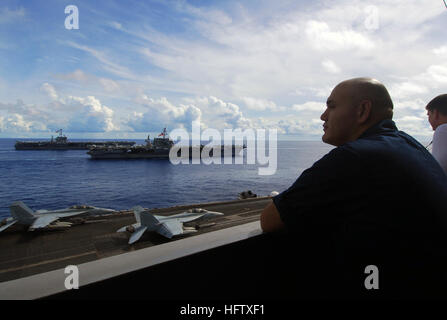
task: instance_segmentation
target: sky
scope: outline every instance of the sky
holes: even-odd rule
[[[429,0],[254,1],[212,0],[179,1],[89,0],[77,1],[41,0],[2,0],[0,6],[0,138],[14,137],[49,138],[61,127],[69,138],[144,138],[149,133],[159,133],[166,126],[168,131],[178,128],[191,129],[192,122],[200,122],[201,128],[226,129],[276,129],[279,137],[302,140],[319,140],[323,132],[320,118],[331,90],[341,81],[356,77],[374,77],[386,85],[394,102],[394,120],[399,128],[422,141],[429,141],[433,133],[427,119],[425,106],[432,98],[447,91],[447,8],[443,1]],[[78,8],[78,29],[65,27],[76,23],[72,11],[64,12],[68,4]]]

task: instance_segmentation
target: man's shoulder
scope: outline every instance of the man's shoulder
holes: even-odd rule
[[[382,154],[398,154],[404,152],[425,151],[425,149],[418,141],[408,134],[403,131],[394,130],[396,131],[379,132],[359,138],[357,140],[346,143],[343,147],[353,153],[366,155],[373,154],[379,155]]]
[[[328,153],[317,161],[314,165],[318,167],[329,165],[332,166],[350,166],[359,164],[365,160],[370,159],[372,155],[378,156],[389,152],[390,146],[389,141],[387,142],[379,136],[373,136],[360,139],[346,143],[333,149]]]
[[[349,145],[344,145],[340,146],[333,149],[317,161],[314,164],[311,169],[325,169],[325,168],[329,169],[334,168],[341,169],[347,167],[354,167],[360,163],[361,153],[357,150]]]
[[[440,124],[436,129],[436,131],[447,131],[447,123],[442,123],[444,124]]]
[[[434,138],[436,138],[438,136],[443,138],[447,136],[447,123],[446,123],[439,125],[436,129],[434,133]]]

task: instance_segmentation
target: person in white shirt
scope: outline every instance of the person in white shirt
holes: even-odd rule
[[[438,162],[447,174],[447,94],[443,94],[436,97],[430,101],[426,107],[429,122],[435,132],[434,132],[432,144],[432,155]]]

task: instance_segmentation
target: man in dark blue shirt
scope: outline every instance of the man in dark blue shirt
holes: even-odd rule
[[[342,82],[334,88],[327,101],[327,109],[322,115],[324,134],[322,140],[337,147],[315,163],[300,176],[292,186],[274,198],[261,214],[261,228],[267,232],[286,229],[291,236],[288,241],[298,244],[295,248],[303,277],[315,285],[314,290],[332,292],[332,296],[342,293],[349,297],[371,293],[371,286],[367,286],[369,269],[376,270],[375,286],[372,290],[380,297],[425,297],[442,295],[445,285],[447,242],[447,177],[437,162],[423,146],[407,134],[398,130],[392,120],[393,104],[386,88],[376,80],[368,78],[357,78]]]

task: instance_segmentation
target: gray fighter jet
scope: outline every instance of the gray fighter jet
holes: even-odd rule
[[[50,210],[38,210],[35,212],[32,210],[21,201],[18,201],[11,204],[10,207],[11,217],[0,222],[0,232],[15,224],[21,224],[29,227],[28,231],[33,231],[33,230],[46,227],[55,221],[61,218],[69,217],[87,213],[94,215],[97,214],[103,214],[115,212],[115,210],[84,205],[78,205],[63,209],[48,211]],[[58,227],[69,227],[71,223],[59,223]]]
[[[128,231],[132,234],[129,240],[129,245],[139,240],[145,231],[155,231],[168,238],[172,238],[174,236],[188,233],[197,232],[197,230],[193,227],[187,227],[183,226],[183,223],[197,220],[204,220],[219,216],[223,216],[225,214],[218,212],[208,211],[204,209],[198,208],[191,209],[182,213],[168,216],[162,216],[156,215],[144,210],[140,205],[131,209],[135,212],[134,213],[137,223],[120,228],[117,232],[123,232]]]

